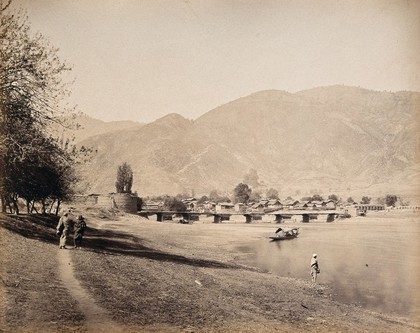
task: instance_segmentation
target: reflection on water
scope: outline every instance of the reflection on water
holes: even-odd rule
[[[273,242],[264,239],[249,245],[252,249],[251,263],[256,266],[280,275],[310,280],[309,262],[313,253],[317,253],[321,271],[317,282],[328,285],[332,288],[336,299],[344,302],[357,304],[376,311],[390,312],[408,316],[418,316],[420,312],[418,307],[419,303],[420,288],[418,281],[420,269],[420,254],[419,247],[420,225],[419,220],[414,218],[398,219],[386,218],[360,218],[352,220],[340,221],[333,223],[318,223],[300,224],[300,233],[297,239]]]

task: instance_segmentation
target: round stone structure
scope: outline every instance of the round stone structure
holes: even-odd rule
[[[127,193],[110,193],[112,194],[98,196],[97,206],[102,207],[108,209],[116,209],[124,212],[133,214],[137,213],[137,196]]]

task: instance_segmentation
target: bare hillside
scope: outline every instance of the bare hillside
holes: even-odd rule
[[[113,192],[117,166],[126,160],[133,168],[135,176],[133,189],[142,195],[185,192],[206,193],[213,189],[230,190],[244,179],[244,175],[252,168],[257,170],[260,180],[260,190],[273,187],[285,194],[305,194],[312,190],[322,193],[352,191],[359,189],[367,194],[381,194],[389,191],[409,193],[417,189],[420,170],[418,151],[420,139],[418,128],[420,93],[410,92],[379,92],[354,87],[334,86],[303,91],[294,94],[274,90],[258,92],[228,103],[208,112],[193,122],[175,114],[171,114],[145,126],[126,129],[86,139],[83,144],[95,147],[98,151],[91,164],[83,167],[83,175],[87,178],[86,189],[91,192]]]

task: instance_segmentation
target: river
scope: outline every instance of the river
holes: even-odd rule
[[[329,223],[322,222],[300,223],[287,223],[283,226],[300,226],[300,233],[297,239],[273,242],[262,239],[249,244],[250,260],[251,264],[279,275],[296,278],[309,279],[309,263],[313,253],[317,253],[321,272],[316,282],[330,286],[335,299],[342,302],[356,304],[375,311],[415,317],[420,315],[419,305],[420,289],[419,279],[420,269],[420,215],[407,213],[400,215],[385,212]]]

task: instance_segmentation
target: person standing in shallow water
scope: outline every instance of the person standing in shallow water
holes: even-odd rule
[[[320,272],[319,266],[317,258],[317,254],[313,254],[313,255],[311,259],[310,265],[311,269],[311,274],[312,282],[316,283],[317,276]]]

